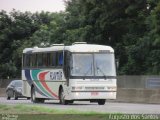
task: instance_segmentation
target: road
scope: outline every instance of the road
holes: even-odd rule
[[[45,101],[45,103],[41,104],[34,104],[29,100],[24,99],[14,100],[6,100],[6,98],[2,97],[0,97],[0,104],[6,104],[10,105],[21,104],[30,105],[39,106],[43,106],[45,107],[58,109],[69,110],[69,109],[83,111],[94,111],[98,112],[113,113],[118,113],[135,114],[160,114],[160,104],[144,104],[128,103],[124,103],[110,102],[106,102],[106,104],[104,105],[99,105],[96,103],[91,103],[86,101],[86,102],[79,101],[75,101],[74,104],[66,105],[61,105],[60,106],[59,101],[55,100],[56,101],[50,100]]]

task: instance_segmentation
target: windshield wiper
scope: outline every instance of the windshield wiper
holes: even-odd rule
[[[92,73],[92,62],[91,65],[88,70],[84,73],[84,78],[85,78],[87,74],[91,71]]]
[[[100,67],[96,67],[97,69],[98,70],[102,73],[105,79],[107,78],[107,77],[103,71]]]

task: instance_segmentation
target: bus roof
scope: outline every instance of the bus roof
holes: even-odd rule
[[[114,52],[113,48],[109,46],[102,45],[90,44],[75,44],[68,46],[63,46],[61,45],[57,46],[59,45],[43,48],[36,47],[30,48],[25,48],[23,51],[23,53],[31,53],[44,52],[59,51],[66,50],[72,52],[85,52],[83,53],[87,52],[85,53],[90,52],[98,52],[103,51]]]

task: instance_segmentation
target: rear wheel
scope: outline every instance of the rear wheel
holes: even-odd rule
[[[98,104],[100,105],[104,105],[106,101],[105,99],[101,99],[103,100],[98,100]]]
[[[75,102],[73,100],[69,100],[68,102],[69,104],[73,104]]]
[[[37,98],[39,103],[44,103],[45,99],[41,98]]]
[[[60,90],[59,96],[60,102],[60,104],[67,105],[69,103],[67,102],[69,101],[65,100],[64,91],[62,87]]]

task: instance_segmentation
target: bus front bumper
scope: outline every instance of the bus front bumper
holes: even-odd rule
[[[71,95],[66,96],[66,99],[69,100],[85,100],[100,99],[116,99],[116,91],[102,91],[104,92],[94,91],[91,92],[87,91],[74,91],[73,93],[73,91],[69,94]]]

